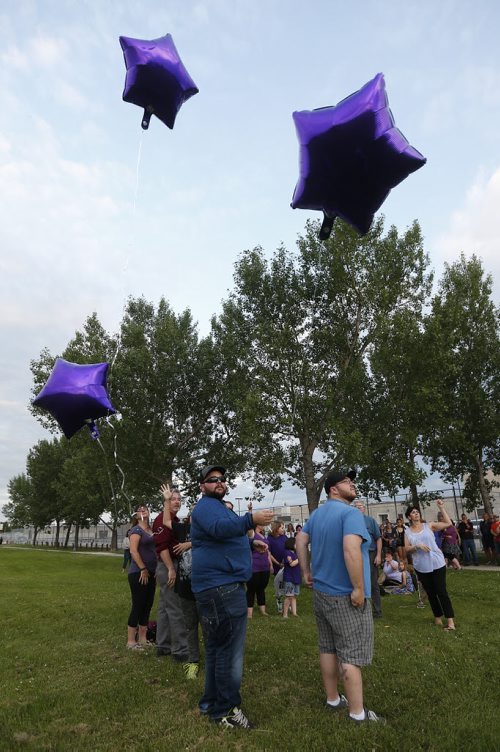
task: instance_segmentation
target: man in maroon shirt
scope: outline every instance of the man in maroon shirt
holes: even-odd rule
[[[188,660],[187,634],[179,596],[174,589],[178,559],[172,550],[178,543],[171,530],[163,524],[163,511],[155,519],[152,526],[155,542],[158,561],[156,572],[156,578],[160,588],[160,595],[157,613],[157,656],[171,655],[173,660],[183,663]],[[180,494],[174,490],[171,500],[172,522],[180,522],[177,516],[181,503]]]

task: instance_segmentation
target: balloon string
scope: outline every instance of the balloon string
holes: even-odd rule
[[[135,246],[136,228],[136,223],[137,201],[139,192],[140,178],[140,169],[141,161],[143,136],[142,131],[139,140],[136,167],[136,175],[132,206],[132,226],[131,239],[129,245],[128,253],[126,257],[122,271],[122,298],[125,299],[125,276],[128,271],[131,254],[131,249]],[[121,332],[121,328],[119,328],[116,348],[111,365],[111,371],[121,348],[122,341]],[[122,312],[125,312],[126,304],[124,299]]]
[[[122,297],[123,301],[122,316],[122,320],[126,309],[125,292],[125,278],[128,271],[131,255],[135,247],[136,229],[136,218],[140,181],[140,172],[142,152],[143,134],[141,130],[138,146],[132,207],[132,229],[130,242],[128,246],[128,252],[122,270]],[[108,424],[113,430],[113,451],[114,463],[121,477],[120,493],[128,500],[130,516],[132,513],[132,507],[131,502],[125,490],[126,476],[118,461],[118,437],[116,428],[108,416],[106,420]],[[119,321],[116,347],[115,352],[110,365],[110,375],[111,375],[117,358],[122,346],[122,336],[121,323]],[[108,466],[107,469],[108,475],[111,483],[111,478]],[[116,500],[115,502],[115,513],[116,511]],[[104,450],[101,443],[101,448]]]
[[[108,463],[107,459],[106,452],[99,437],[96,437],[96,440],[100,447],[103,453],[104,458],[104,462],[110,486],[114,509],[115,516],[115,520],[117,523],[118,516],[117,509],[116,496]]]
[[[292,429],[295,422],[297,407],[298,395],[303,385],[305,358],[303,357],[296,389],[294,395],[291,419],[291,423]],[[319,284],[319,272],[316,276],[316,281],[314,286],[312,299],[314,304]],[[323,247],[321,243],[318,252],[318,271],[321,271],[322,259],[322,253]],[[275,489],[273,495],[271,503],[271,507],[273,507],[278,489]],[[284,473],[285,467],[285,458],[283,458],[282,467],[280,473],[281,477]]]

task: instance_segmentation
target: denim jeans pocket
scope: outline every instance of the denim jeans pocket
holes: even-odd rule
[[[219,593],[221,598],[222,607],[224,611],[230,619],[246,617],[247,611],[247,605],[245,588],[243,587],[241,583],[232,583],[234,584],[224,586],[219,589]]]
[[[216,630],[219,624],[219,617],[215,601],[212,599],[208,599],[205,601],[198,600],[198,605],[199,613],[203,634],[207,634],[207,635]]]
[[[222,598],[230,596],[234,593],[241,587],[241,583],[232,583],[220,586],[217,590]]]

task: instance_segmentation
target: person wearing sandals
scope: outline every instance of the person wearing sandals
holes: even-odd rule
[[[267,541],[267,539],[264,535],[264,525],[256,525],[254,531],[249,531],[249,536],[256,540],[260,541],[266,548],[262,550],[252,550],[252,577],[246,582],[247,614],[248,618],[253,618],[253,611],[255,599],[257,600],[258,609],[262,616],[268,616],[266,608],[266,590],[272,570],[272,563]],[[251,504],[248,511],[252,511]]]
[[[435,626],[442,626],[442,620],[443,614],[447,621],[446,631],[455,631],[454,614],[453,607],[446,588],[446,564],[444,556],[435,541],[434,533],[446,529],[451,525],[451,521],[447,513],[442,500],[438,498],[437,505],[442,521],[426,523],[422,520],[420,510],[413,505],[405,512],[410,524],[405,536],[405,546],[407,555],[411,554],[415,571],[426,593],[433,612]]]
[[[147,507],[140,505],[132,517],[135,523],[129,531],[131,562],[128,577],[132,600],[132,606],[128,620],[127,648],[139,650],[148,645],[147,634],[149,617],[154,601],[156,582],[155,576],[156,564],[156,554],[153,534],[150,524],[149,511]]]

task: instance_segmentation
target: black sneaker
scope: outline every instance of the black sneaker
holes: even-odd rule
[[[241,709],[237,707],[233,707],[229,714],[219,719],[215,719],[215,722],[226,728],[234,728],[251,729],[253,726],[244,714]]]
[[[365,708],[365,716],[363,720],[358,720],[349,715],[351,721],[357,724],[362,724],[370,722],[373,722],[381,724],[386,724],[386,719],[378,715],[373,711],[369,710]]]
[[[340,702],[336,705],[332,705],[327,702],[325,704],[326,709],[335,712],[342,710],[348,707],[348,703],[347,699],[344,695],[340,694],[339,696],[340,698]]]

